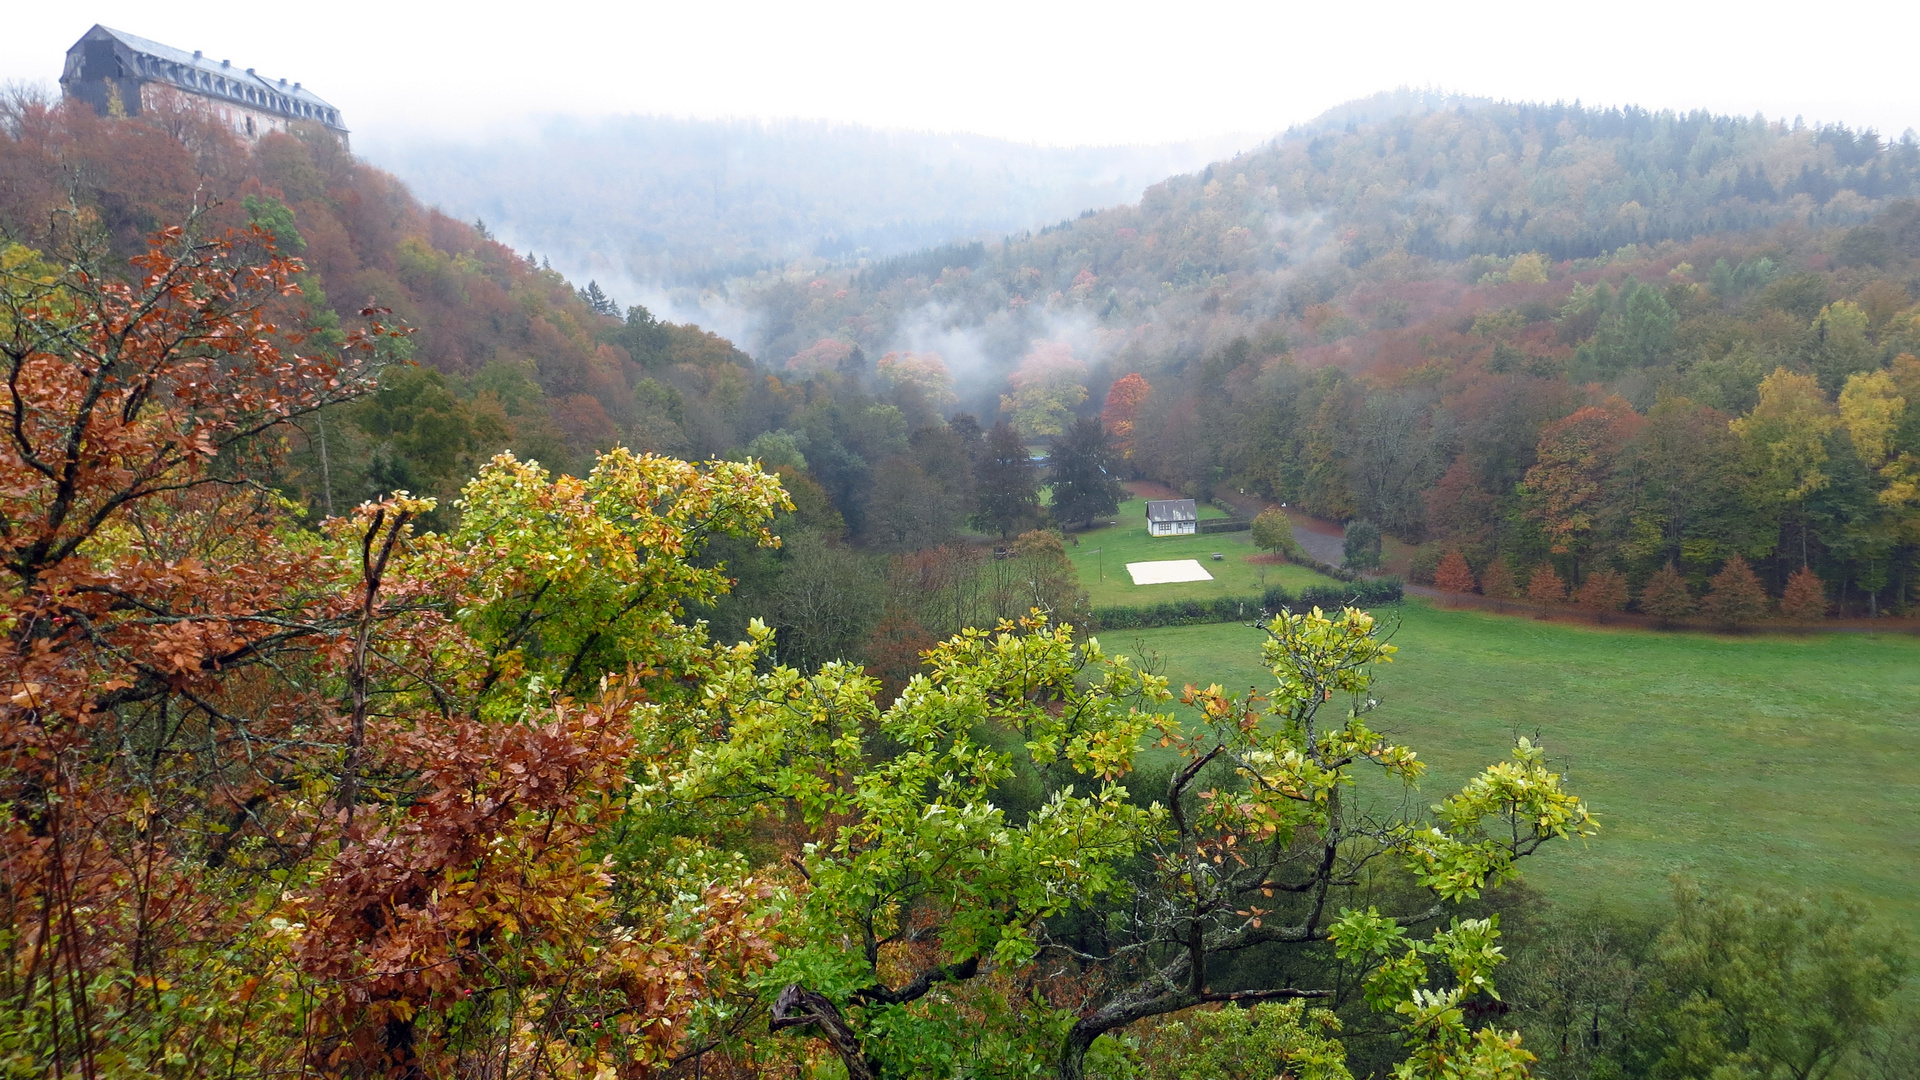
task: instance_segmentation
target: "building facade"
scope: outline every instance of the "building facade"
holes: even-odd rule
[[[1153,537],[1187,535],[1194,535],[1197,531],[1197,502],[1193,499],[1175,500],[1151,500],[1146,503],[1146,513],[1149,535]]]
[[[69,49],[60,83],[65,96],[88,103],[100,115],[136,116],[155,107],[163,96],[176,93],[205,106],[242,136],[251,139],[300,123],[327,129],[347,146],[349,133],[337,109],[297,82],[260,76],[252,68],[238,69],[228,60],[212,61],[198,51],[190,53],[96,24]]]

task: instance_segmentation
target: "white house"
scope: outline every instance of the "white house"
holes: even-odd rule
[[[1191,499],[1147,501],[1146,508],[1149,534],[1154,537],[1184,535],[1194,535],[1197,531],[1197,512],[1196,501]]]

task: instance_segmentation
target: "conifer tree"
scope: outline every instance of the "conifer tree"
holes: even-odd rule
[[[1100,419],[1083,417],[1075,420],[1063,437],[1054,443],[1049,483],[1055,520],[1063,525],[1078,521],[1090,529],[1094,516],[1114,513],[1126,494],[1117,476],[1118,458],[1109,435]]]
[[[1482,593],[1490,598],[1507,599],[1517,597],[1519,593],[1517,582],[1507,561],[1503,556],[1494,559],[1482,577]]]
[[[976,473],[977,509],[972,519],[977,528],[999,533],[1003,539],[1010,537],[1021,524],[1038,515],[1039,506],[1037,470],[1019,433],[1003,419],[989,432]]]
[[[1823,582],[1809,567],[1803,567],[1790,576],[1785,586],[1780,603],[1780,612],[1783,617],[1793,621],[1808,622],[1816,621],[1825,617],[1828,609],[1828,601]]]
[[[1566,598],[1566,586],[1550,562],[1543,562],[1529,578],[1526,594],[1528,599],[1538,603],[1551,604],[1563,602]]]
[[[1587,580],[1579,589],[1575,598],[1581,608],[1597,613],[1610,613],[1624,610],[1629,600],[1628,584],[1623,574],[1611,569],[1600,569],[1589,574]]]
[[[1642,612],[1657,619],[1664,625],[1693,614],[1696,609],[1696,603],[1685,581],[1671,563],[1657,569],[1643,587],[1639,600],[1639,607]]]
[[[1703,603],[1707,613],[1728,626],[1737,626],[1763,618],[1769,612],[1770,600],[1764,588],[1743,557],[1736,554],[1728,559],[1722,570],[1711,578],[1709,592]]]
[[[1436,569],[1434,577],[1434,585],[1443,591],[1457,593],[1473,593],[1476,583],[1475,578],[1465,557],[1456,549],[1448,553],[1442,560]]]

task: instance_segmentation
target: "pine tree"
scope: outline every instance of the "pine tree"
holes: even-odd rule
[[[1727,625],[1736,627],[1765,617],[1770,607],[1770,600],[1764,588],[1743,557],[1737,554],[1729,558],[1721,571],[1710,579],[1709,593],[1702,604],[1707,613]]]
[[[1477,582],[1465,557],[1456,549],[1446,555],[1435,570],[1434,579],[1435,587],[1447,592],[1460,593],[1472,593]]]
[[[972,519],[976,528],[999,533],[1003,539],[1009,537],[1025,522],[1037,516],[1039,507],[1037,470],[1022,439],[1009,423],[1002,419],[990,431],[976,471],[977,509]]]
[[[1482,593],[1488,597],[1502,599],[1509,599],[1519,596],[1519,590],[1514,576],[1509,565],[1503,556],[1494,559],[1482,577]]]
[[[616,317],[620,314],[618,304],[599,287],[596,281],[590,281],[585,289],[578,290],[581,301],[598,315]]]
[[[1797,622],[1812,622],[1825,618],[1829,604],[1823,582],[1809,567],[1803,567],[1788,578],[1780,603],[1780,612],[1783,617]]]
[[[1566,598],[1566,586],[1550,562],[1543,562],[1531,575],[1528,582],[1526,593],[1528,599],[1538,603],[1551,604],[1563,602]]]
[[[1696,609],[1696,603],[1685,581],[1672,564],[1667,564],[1656,570],[1643,587],[1639,600],[1639,607],[1642,612],[1657,619],[1663,624],[1692,615]]]
[[[1610,613],[1624,610],[1629,600],[1629,589],[1625,576],[1611,569],[1600,569],[1591,573],[1576,594],[1576,602],[1581,608],[1598,613]]]
[[[1052,493],[1052,508],[1056,520],[1063,524],[1079,521],[1091,528],[1094,516],[1115,513],[1126,492],[1116,476],[1118,457],[1100,418],[1078,418],[1054,444],[1049,483]]]

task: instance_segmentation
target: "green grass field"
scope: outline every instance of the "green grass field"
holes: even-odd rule
[[[1598,839],[1554,846],[1528,861],[1524,876],[1555,898],[1580,905],[1593,899],[1647,905],[1665,898],[1671,873],[1744,888],[1763,883],[1817,893],[1838,890],[1855,894],[1913,930],[1920,930],[1920,637],[1894,634],[1753,635],[1740,637],[1604,629],[1445,609],[1414,600],[1399,608],[1398,658],[1381,672],[1377,726],[1412,746],[1430,763],[1419,797],[1432,803],[1482,765],[1504,755],[1516,734],[1536,735],[1603,823]],[[1257,630],[1226,624],[1103,634],[1106,648],[1131,655],[1156,654],[1174,685],[1217,682],[1231,689],[1270,685],[1259,661]]]
[[[1145,500],[1135,498],[1123,503],[1114,518],[1118,525],[1068,534],[1068,553],[1094,607],[1151,604],[1169,600],[1258,596],[1268,586],[1281,585],[1291,590],[1332,580],[1314,571],[1290,564],[1264,565],[1248,561],[1261,553],[1252,545],[1249,532],[1154,538],[1146,532]],[[1126,570],[1127,562],[1197,559],[1215,578],[1211,581],[1135,586]],[[1204,504],[1198,508],[1203,521],[1224,518],[1224,512]],[[1223,554],[1222,562],[1210,559],[1213,551]]]

